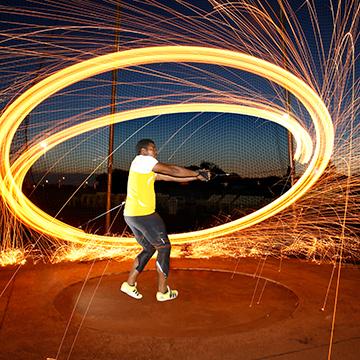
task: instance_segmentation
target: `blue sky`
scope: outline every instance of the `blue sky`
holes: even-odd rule
[[[146,118],[116,125],[114,164],[116,168],[127,169],[134,154],[134,146],[140,138],[153,138],[161,150],[158,160],[186,166],[199,163],[204,160],[213,162],[228,172],[235,172],[243,176],[285,175],[287,167],[287,132],[280,126],[258,119],[237,115],[221,114],[179,114],[165,115],[155,119]],[[135,107],[173,102],[192,101],[193,94],[207,94],[205,90],[199,90],[199,85],[234,94],[247,90],[249,94],[258,93],[279,104],[273,89],[268,82],[254,75],[210,65],[196,65],[197,69],[179,64],[156,64],[145,67],[119,71],[119,80],[117,91],[118,111]],[[109,113],[111,97],[111,74],[107,73],[75,84],[47,100],[32,112],[25,125],[19,130],[14,146],[15,151],[25,140],[25,132],[29,142],[41,132],[53,131],[54,124],[66,122],[66,126]],[[105,172],[106,164],[108,129],[104,128],[83,135],[58,146],[37,162],[33,168],[33,172],[78,173]],[[113,40],[111,31],[92,28],[89,32],[55,30],[40,38],[36,37],[37,43],[33,44],[30,39],[17,39],[5,42],[5,47],[16,46],[22,43],[24,48],[43,51],[47,45],[40,42],[53,41],[50,36],[63,37],[62,46],[68,46],[74,54],[80,49],[90,53],[83,57],[95,56],[101,46],[111,47]],[[111,1],[87,1],[103,9],[98,19],[91,19],[91,12],[84,14],[84,20],[74,13],[71,21],[39,16],[21,16],[8,13],[0,24],[2,29],[19,33],[33,29],[35,24],[40,27],[70,25],[76,24],[76,15],[80,25],[89,24],[115,15]],[[12,67],[7,60],[1,59],[4,74],[2,87],[9,90],[4,103],[11,97],[11,82],[38,81],[34,73],[40,78],[50,71],[49,66],[60,68],[70,64],[70,60],[62,62],[44,55],[23,60],[19,54],[13,64],[19,61],[19,66]],[[296,0],[291,3],[301,21],[301,25],[315,59],[314,71],[320,83],[322,79],[319,63],[316,57],[316,45],[304,2]],[[318,5],[319,21],[325,48],[329,45],[332,28],[329,6],[322,3]],[[29,8],[40,13],[47,10],[46,5],[17,0],[6,3],[12,7]],[[175,2],[167,1],[174,8],[181,11],[185,17],[194,14]],[[295,112],[302,113],[305,125],[310,121],[293,98],[292,105]],[[171,16],[165,11],[141,5],[141,10],[157,11],[159,16]],[[131,29],[132,25],[124,23],[121,38],[128,40],[127,26]],[[183,86],[176,79],[171,81],[169,77],[192,81],[193,85]],[[135,100],[161,95],[167,97],[156,101]],[[28,30],[13,30],[19,27],[15,22],[29,25]],[[271,0],[274,11],[278,12],[277,1]],[[212,9],[208,2],[202,1],[205,10]],[[134,41],[142,36],[131,33]],[[133,1],[124,1],[123,4],[140,4]],[[163,79],[155,76],[159,71],[164,75]],[[50,51],[65,51],[52,47]],[[182,36],[188,35],[184,29]],[[165,27],[172,26],[170,21]],[[176,94],[169,99],[169,94]]]

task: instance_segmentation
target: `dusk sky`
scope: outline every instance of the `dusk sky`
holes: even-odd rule
[[[244,177],[251,176],[285,175],[288,163],[286,130],[278,125],[260,119],[228,114],[192,113],[188,114],[166,115],[156,118],[143,118],[115,126],[115,168],[127,169],[134,155],[134,146],[140,138],[152,138],[160,150],[159,161],[185,165],[199,165],[201,161],[211,161],[227,172],[235,172]],[[117,111],[144,106],[193,101],[198,96],[208,96],[209,92],[203,87],[212,88],[212,95],[218,91],[229,94],[246,95],[257,94],[281,106],[281,100],[269,82],[254,75],[212,65],[185,64],[156,64],[118,71]],[[54,123],[70,125],[110,113],[111,96],[111,73],[106,73],[80,82],[47,99],[31,113],[25,124],[19,130],[14,142],[14,151],[21,147],[26,139],[30,142],[41,134],[53,132]],[[48,171],[58,174],[80,173],[85,174],[105,172],[109,129],[103,128],[82,135],[58,146],[49,152],[34,165],[33,172],[42,173]],[[68,35],[67,46],[72,49],[87,49],[95,54],[102,44],[110,49],[114,35],[109,31],[91,30],[94,32],[85,34],[77,30],[56,32],[51,33],[63,38],[65,44]],[[1,87],[8,86],[13,80],[26,78],[27,73],[32,73],[27,79],[28,83],[36,82],[35,71],[39,78],[50,72],[49,65],[60,69],[70,63],[39,57],[37,62],[23,62],[21,67],[15,69],[7,63]],[[7,19],[3,17],[1,28],[15,29],[20,23],[43,26],[75,25],[62,20],[27,16],[9,14]],[[299,19],[316,63],[316,45],[307,12],[302,1],[292,1],[291,5]],[[319,24],[322,30],[322,42],[328,47],[332,30],[330,7],[321,5],[319,9]],[[19,38],[7,42],[7,47],[21,44],[28,49],[39,51],[47,48],[46,40],[53,41],[49,34],[42,38],[34,37],[35,43]],[[103,14],[99,7],[99,23],[115,12],[111,1],[88,1],[94,8],[98,5],[109,11]],[[36,12],[43,9],[42,5],[25,1],[15,1],[10,4],[25,9],[30,8]],[[292,98],[292,109],[300,116],[304,124],[309,125],[308,117],[296,100]],[[186,18],[194,13],[169,0],[166,4],[181,12]],[[151,11],[165,17],[172,17],[166,12],[152,7]],[[203,1],[197,4],[207,11],[211,10],[210,3]],[[129,41],[124,22],[120,38]],[[133,1],[125,1],[123,11],[130,15],[132,10],[126,9],[126,4],[140,4]],[[279,11],[276,0],[270,0],[275,12]],[[3,105],[13,95],[8,90]],[[141,5],[142,11],[150,10],[149,6]],[[179,80],[188,80],[189,85],[181,84]],[[320,69],[313,65],[314,73]],[[320,71],[316,75],[321,83]],[[154,96],[163,98],[154,101]],[[138,36],[132,34],[134,41]],[[86,19],[92,17],[90,12]],[[83,19],[78,23],[84,25]],[[298,166],[299,171],[304,168]]]

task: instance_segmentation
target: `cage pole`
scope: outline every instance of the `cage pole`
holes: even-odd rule
[[[105,220],[105,233],[110,232],[111,214],[110,210],[111,208],[112,179],[113,167],[113,159],[114,137],[114,124],[109,124],[109,138],[108,149],[107,172],[107,181],[106,204],[106,210],[107,212]],[[112,72],[112,79],[111,102],[111,114],[116,114],[116,103],[117,87],[118,73],[118,69],[114,69]],[[120,22],[120,1],[118,1],[116,5],[115,37],[114,44],[115,51],[119,51],[119,44]]]

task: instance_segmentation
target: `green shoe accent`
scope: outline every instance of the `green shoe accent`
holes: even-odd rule
[[[163,293],[158,291],[156,295],[157,301],[164,302],[162,301],[167,301],[176,299],[178,296],[178,291],[176,290],[171,290],[169,286],[167,286],[167,290],[168,289],[166,293]]]

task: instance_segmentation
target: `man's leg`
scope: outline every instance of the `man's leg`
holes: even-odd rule
[[[144,268],[155,252],[155,249],[150,242],[147,241],[143,233],[138,229],[137,224],[138,221],[136,217],[132,218],[126,217],[125,220],[127,224],[132,231],[134,235],[137,242],[142,246],[143,250],[139,253],[135,259],[131,270],[129,274],[128,281],[129,285],[134,285],[136,281],[137,277]]]
[[[156,266],[158,274],[158,291],[162,293],[166,293],[168,290],[168,285],[167,281],[169,270],[170,257],[171,247],[169,240],[167,239],[166,243],[162,246],[155,248],[158,252],[156,264]]]
[[[168,278],[170,267],[170,261],[171,245],[167,235],[167,233],[164,222],[158,214],[154,213],[147,218],[146,228],[141,230],[145,237],[154,247],[158,252],[156,264],[158,275],[158,291],[156,296],[158,301],[165,301],[174,299],[178,296],[178,292],[175,290],[171,290],[168,284]]]
[[[127,282],[128,282],[128,284],[132,286],[135,285],[137,277],[138,276],[140,272],[137,270],[135,269],[138,267],[139,263],[138,258],[136,257],[133,264],[132,269],[130,271]]]
[[[146,241],[144,238],[139,241],[137,237],[138,242],[143,246],[143,250],[135,259],[127,280],[128,284],[132,286],[135,285],[137,277],[143,269],[154,254],[157,249],[158,252],[156,266],[158,274],[158,291],[163,293],[167,292],[167,279],[169,271],[170,254],[171,250],[171,245],[168,239],[166,239],[166,243],[163,246],[153,247],[149,242],[146,246],[144,243]]]
[[[137,226],[136,231],[140,232],[145,238],[148,244],[152,246],[153,249],[158,251],[156,264],[156,268],[158,273],[158,291],[163,293],[167,292],[168,288],[167,280],[169,271],[170,259],[171,246],[166,230],[165,225],[161,217],[156,213],[138,219],[141,220],[137,222]],[[135,279],[136,277],[136,267],[134,263],[133,272]],[[137,239],[138,242],[142,244],[144,242]]]
[[[136,238],[139,243],[143,248],[142,252],[138,254],[134,261],[132,268],[130,271],[127,281],[129,285],[134,285],[136,282],[137,277],[144,268],[155,252],[156,251],[154,247],[149,243],[147,243],[146,239],[142,236],[143,237],[138,240],[137,236]]]
[[[169,271],[169,267],[171,247],[168,238],[164,245],[156,248],[158,250],[158,254],[156,263],[158,274],[158,291],[156,297],[158,301],[166,301],[175,299],[178,295],[178,290],[173,290],[168,286],[167,281]]]
[[[173,299],[177,297],[177,291],[172,290],[168,287],[167,280],[169,272],[171,245],[169,241],[164,223],[160,216],[156,213],[153,214],[136,218],[136,229],[145,237],[144,241],[158,251],[158,253],[156,265],[158,273],[158,288],[157,299],[160,301],[164,301]],[[136,278],[135,270],[141,269],[142,262],[140,257],[138,257],[139,265],[134,267],[134,277]]]
[[[141,299],[142,295],[138,291],[136,287],[136,281],[137,277],[144,268],[156,250],[145,238],[143,234],[135,226],[136,220],[127,218],[126,216],[125,220],[128,225],[134,234],[135,238],[139,244],[143,247],[143,250],[139,253],[135,259],[131,270],[130,271],[127,282],[121,285],[121,290],[128,295],[137,299]]]

